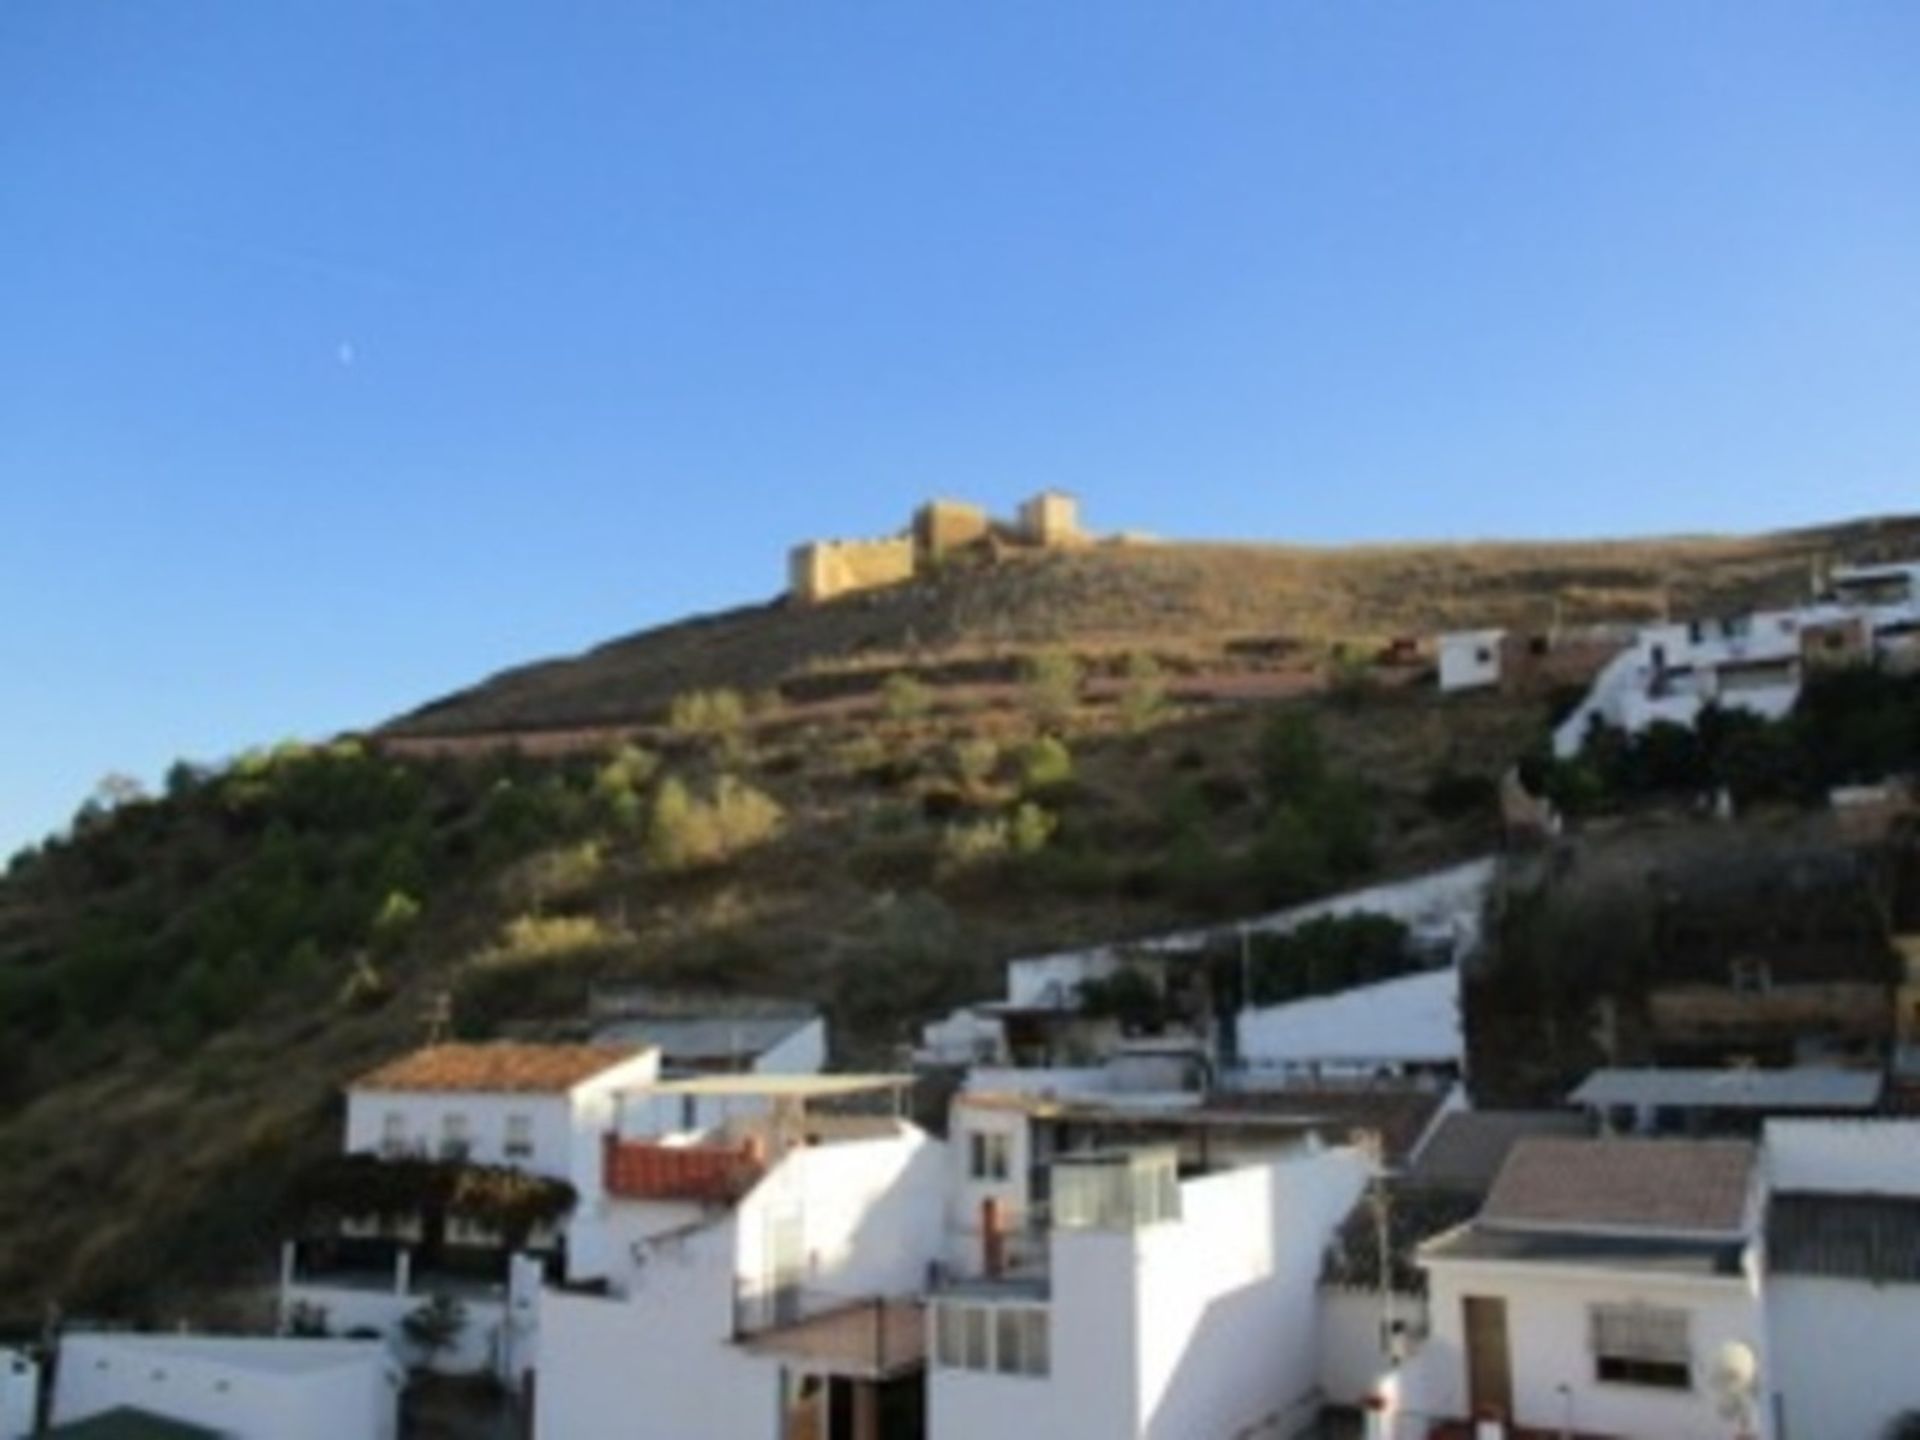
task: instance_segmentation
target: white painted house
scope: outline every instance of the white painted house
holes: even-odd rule
[[[1428,1272],[1430,1333],[1389,1389],[1405,1422],[1395,1435],[1416,1435],[1427,1420],[1494,1418],[1538,1431],[1667,1440],[1771,1439],[1776,1433],[1769,1396],[1777,1381],[1768,1344],[1760,1238],[1763,1190],[1756,1148],[1746,1141],[1531,1138],[1516,1143],[1477,1219],[1421,1246],[1418,1259]]]
[[[1920,563],[1836,568],[1821,599],[1803,606],[1723,618],[1661,623],[1641,628],[1632,643],[1604,667],[1583,701],[1555,730],[1554,753],[1564,759],[1578,754],[1595,722],[1634,734],[1663,721],[1691,727],[1709,704],[1777,720],[1793,710],[1809,667],[1856,658],[1909,669],[1920,655]]]
[[[940,1246],[946,1168],[945,1147],[915,1127],[887,1116],[824,1113],[817,1107],[899,1089],[900,1077],[730,1075],[661,1082],[629,1097],[630,1116],[670,1115],[680,1097],[737,1103],[741,1112],[717,1128],[694,1133],[625,1128],[604,1142],[605,1180],[591,1222],[601,1233],[576,1259],[574,1284],[549,1286],[541,1297],[542,1365],[536,1388],[536,1434],[544,1440],[786,1440],[846,1425],[859,1440],[900,1433],[898,1412],[922,1404],[926,1334],[921,1295]]]
[[[1896,1419],[1920,1410],[1920,1207],[1920,1120],[1770,1120],[1764,1134],[1769,1186],[1766,1299],[1782,1440],[1880,1440]]]
[[[1438,641],[1438,685],[1443,694],[1498,685],[1502,677],[1502,656],[1507,633],[1504,629],[1483,629],[1442,634]]]
[[[1050,1224],[1041,1253],[1018,1267],[951,1274],[934,1295],[933,1363],[927,1391],[928,1440],[1030,1435],[1112,1440],[1294,1435],[1317,1414],[1319,1357],[1316,1290],[1324,1249],[1367,1178],[1368,1160],[1354,1147],[1323,1147],[1307,1136],[1284,1158],[1179,1179],[1176,1151],[1166,1147],[1063,1154],[1050,1163]]]
[[[462,1165],[501,1167],[566,1183],[577,1197],[573,1216],[556,1232],[536,1232],[527,1243],[535,1258],[510,1256],[499,1238],[452,1221],[439,1245],[429,1245],[417,1222],[349,1222],[338,1235],[315,1235],[286,1248],[281,1289],[282,1326],[323,1324],[331,1333],[370,1332],[399,1342],[405,1318],[436,1294],[459,1299],[467,1317],[454,1345],[433,1360],[436,1368],[457,1371],[488,1370],[516,1382],[536,1360],[535,1296],[540,1268],[557,1268],[579,1239],[573,1231],[599,1199],[602,1136],[613,1128],[621,1090],[653,1081],[659,1073],[658,1051],[625,1047],[501,1044],[442,1044],[421,1049],[366,1074],[348,1086],[345,1152],[393,1161],[427,1159]]]
[[[393,1440],[398,1435],[399,1393],[405,1376],[386,1345],[372,1341],[106,1333],[66,1335],[61,1344],[53,1401],[53,1420],[56,1427],[130,1409],[201,1428],[230,1440]]]

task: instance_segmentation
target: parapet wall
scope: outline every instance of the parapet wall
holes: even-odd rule
[[[815,604],[852,591],[897,583],[912,578],[915,573],[915,544],[910,536],[870,540],[840,540],[811,542],[794,547],[789,556],[789,592],[795,600]]]

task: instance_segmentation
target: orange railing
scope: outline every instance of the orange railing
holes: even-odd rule
[[[715,1204],[733,1203],[754,1186],[764,1173],[765,1165],[753,1146],[730,1147],[705,1145],[675,1146],[621,1140],[611,1134],[604,1139],[603,1176],[606,1193],[619,1198],[650,1200],[681,1200]]]

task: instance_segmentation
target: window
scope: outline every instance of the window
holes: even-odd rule
[[[442,1116],[440,1149],[441,1159],[460,1160],[466,1159],[471,1149],[467,1117],[463,1114],[452,1113]]]
[[[938,1303],[935,1313],[935,1360],[943,1368],[1026,1376],[1046,1376],[1051,1369],[1046,1309],[1033,1306],[1007,1306],[945,1302]]]
[[[1005,1133],[973,1132],[970,1137],[970,1177],[975,1180],[1005,1181],[1009,1175],[1009,1138]]]
[[[534,1152],[532,1117],[522,1114],[514,1114],[507,1117],[503,1153],[508,1160],[529,1160]]]
[[[1002,1374],[1044,1376],[1049,1370],[1047,1311],[1038,1308],[1005,1306],[999,1308],[995,1318],[996,1370]]]
[[[1591,1347],[1594,1353],[1596,1378],[1600,1381],[1657,1388],[1686,1390],[1692,1387],[1689,1315],[1687,1311],[1637,1304],[1625,1305],[1595,1305],[1590,1310]]]
[[[390,1158],[404,1155],[407,1149],[406,1120],[403,1113],[388,1111],[383,1116],[380,1150],[382,1154]]]

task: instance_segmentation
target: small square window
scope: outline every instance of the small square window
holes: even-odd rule
[[[1010,1150],[1009,1137],[1003,1133],[975,1131],[971,1134],[969,1147],[970,1177],[977,1181],[1005,1181],[1010,1175]]]

